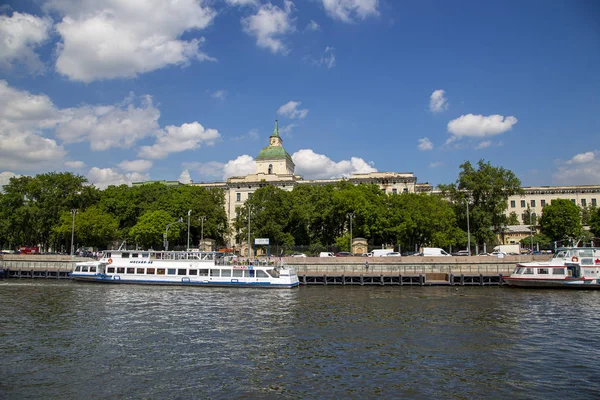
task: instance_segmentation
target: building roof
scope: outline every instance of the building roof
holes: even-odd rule
[[[261,150],[255,160],[282,160],[287,159],[293,164],[292,157],[287,153],[283,147],[279,144],[280,145],[270,145],[265,147]],[[281,141],[278,130],[278,122],[276,119],[275,123],[275,127],[273,133],[270,137],[277,137]]]

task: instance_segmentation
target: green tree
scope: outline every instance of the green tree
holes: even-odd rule
[[[169,249],[174,247],[170,244],[180,238],[181,233],[184,229],[184,223],[178,223],[178,220],[165,211],[159,210],[155,211],[149,211],[140,217],[139,221],[130,229],[129,234],[130,238],[133,239],[136,244],[145,249],[159,249],[163,247],[163,240],[167,225],[171,224],[169,228],[167,240],[169,241]]]
[[[543,214],[540,220],[540,224],[541,232],[550,238],[551,241],[561,241],[572,238],[577,238],[581,235],[582,227],[580,217],[580,211],[579,207],[568,199],[553,199],[551,203],[545,206],[543,210]]]
[[[513,211],[514,212],[511,212],[508,218],[507,225],[518,225],[520,224],[517,213]]]
[[[600,237],[600,208],[597,208],[593,214],[591,215],[589,223],[590,231],[596,238]]]
[[[481,244],[485,243],[492,244],[496,243],[498,234],[502,233],[508,221],[505,212],[507,208],[508,198],[513,195],[522,193],[520,180],[515,176],[513,172],[502,167],[495,167],[481,159],[477,165],[476,170],[468,160],[460,165],[461,171],[455,183],[439,186],[443,194],[453,202],[459,226],[466,231],[466,208],[468,202],[469,212],[469,219],[472,236],[476,243]]]
[[[73,215],[69,212],[65,212],[61,215],[60,224],[55,227],[54,232],[58,242],[65,243],[69,243],[69,247],[74,223],[75,242],[80,246],[93,247],[100,250],[109,248],[113,241],[117,239],[118,227],[118,219],[111,214],[104,211],[97,206],[92,206],[81,212],[78,212],[73,221]]]

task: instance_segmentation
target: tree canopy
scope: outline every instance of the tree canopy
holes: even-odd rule
[[[546,205],[543,210],[543,214],[540,220],[540,226],[541,232],[553,241],[562,241],[571,238],[578,238],[582,232],[582,226],[580,218],[580,208],[574,203],[567,199],[553,199],[551,203]]]

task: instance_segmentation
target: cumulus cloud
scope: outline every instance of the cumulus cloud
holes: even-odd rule
[[[82,161],[65,161],[64,164],[66,167],[76,169],[80,169],[85,167],[85,163]]]
[[[242,155],[233,160],[228,161],[223,167],[223,179],[235,176],[243,176],[256,173],[256,165],[255,161],[251,156],[247,155]]]
[[[445,163],[437,161],[439,162],[433,162],[429,164],[429,168],[435,168],[445,165],[443,164]]]
[[[214,129],[206,129],[199,123],[195,121],[191,123],[185,123],[180,126],[169,125],[163,130],[159,131],[154,145],[150,146],[142,146],[138,155],[140,157],[154,159],[165,158],[168,154],[178,152],[195,149],[203,145],[213,145],[215,141],[221,137],[220,133]]]
[[[425,151],[432,150],[433,148],[434,147],[432,142],[426,137],[424,138],[422,138],[418,139],[419,143],[418,148],[420,149],[418,150]]]
[[[178,179],[179,182],[183,184],[188,184],[191,182],[192,182],[191,176],[188,169],[184,169],[181,173]]]
[[[298,127],[298,125],[293,123],[281,127],[280,126],[279,131],[282,136],[291,137],[294,128]]]
[[[85,82],[123,77],[128,78],[171,65],[187,65],[194,60],[215,60],[199,50],[205,39],[200,37],[181,40],[183,34],[191,34],[206,27],[211,24],[216,15],[215,11],[194,0],[167,1],[159,0],[149,0],[138,2],[123,0],[100,1],[96,0],[54,0],[45,5],[47,9],[58,12],[63,19],[54,26],[62,40],[57,46],[56,70],[72,80]]]
[[[3,191],[3,187],[9,183],[11,178],[17,178],[21,176],[9,171],[5,171],[0,173],[0,193],[4,192]]]
[[[327,14],[334,19],[349,23],[354,21],[354,19],[365,19],[371,16],[379,16],[378,6],[379,0],[321,0]]]
[[[292,158],[296,166],[295,172],[303,176],[308,179],[322,179],[348,177],[356,173],[364,173],[377,172],[377,170],[361,158],[353,157],[349,160],[344,160],[337,163],[324,155],[315,153],[309,149],[302,149],[292,155]]]
[[[482,138],[494,136],[505,132],[511,130],[514,125],[518,122],[517,118],[513,116],[492,115],[488,116],[468,114],[448,122],[447,129],[452,135],[447,142],[448,143],[463,137]]]
[[[289,51],[281,39],[284,35],[295,31],[294,21],[291,17],[293,3],[288,0],[284,0],[284,8],[282,9],[277,6],[270,3],[265,3],[257,10],[256,14],[241,19],[241,21],[244,32],[256,38],[257,46],[268,49],[274,54],[278,53],[287,54]]]
[[[306,31],[318,31],[320,30],[320,26],[316,21],[312,20],[310,20],[310,21],[305,28]]]
[[[216,99],[223,100],[225,99],[227,95],[227,91],[223,90],[217,90],[211,94],[211,97]]]
[[[100,168],[94,167],[88,172],[86,177],[90,183],[100,189],[105,189],[109,186],[113,185],[117,186],[125,184],[130,186],[133,182],[137,182],[149,180],[149,174],[142,174],[135,172],[123,174],[110,168]]]
[[[475,147],[475,149],[482,149],[490,147],[492,145],[492,141],[488,140],[486,140],[478,143]]]
[[[0,80],[0,169],[27,170],[32,171],[47,168],[59,168],[67,151],[52,139],[43,136],[46,129],[53,128],[62,116],[49,98],[44,95],[37,95],[11,88],[6,81]]]
[[[259,4],[258,1],[259,0],[226,0],[226,3],[233,6],[256,6]]]
[[[431,112],[436,113],[444,111],[448,109],[448,104],[447,100],[445,96],[445,91],[441,89],[433,91],[430,97],[430,103],[429,107]]]
[[[277,114],[293,119],[297,118],[300,119],[305,118],[309,111],[308,109],[298,109],[301,103],[302,102],[290,101],[278,108]]]
[[[315,58],[311,56],[305,56],[304,60],[315,66],[319,67],[324,66],[331,70],[336,64],[335,48],[328,46],[327,45],[324,51],[320,58]]]
[[[210,161],[206,162],[186,162],[181,165],[185,168],[194,171],[196,175],[200,177],[199,179],[204,181],[208,180],[210,181],[223,179],[225,163],[216,161]]]
[[[140,159],[138,160],[132,160],[134,161],[124,160],[117,165],[123,170],[129,172],[143,172],[149,170],[153,165],[152,161]]]
[[[66,143],[75,143],[89,140],[91,149],[95,151],[107,150],[112,147],[128,148],[141,139],[157,133],[160,129],[158,122],[161,113],[153,104],[151,96],[142,96],[140,105],[135,105],[135,97],[129,96],[122,104],[93,106],[85,105],[75,108],[63,109],[61,113],[63,118],[56,128],[56,135]]]
[[[557,171],[553,175],[553,183],[560,185],[597,185],[600,180],[600,151],[597,150],[589,152],[581,153],[574,156],[562,165],[558,167]]]
[[[14,12],[12,16],[0,15],[0,67],[6,69],[10,69],[17,65],[22,65],[31,72],[38,72],[43,70],[45,67],[34,50],[49,38],[52,27],[52,20],[46,17],[42,18],[25,13]]]

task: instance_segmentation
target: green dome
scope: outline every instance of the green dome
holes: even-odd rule
[[[291,156],[287,153],[283,147],[279,146],[267,146],[261,150],[255,160],[281,160],[286,159],[293,162]]]

